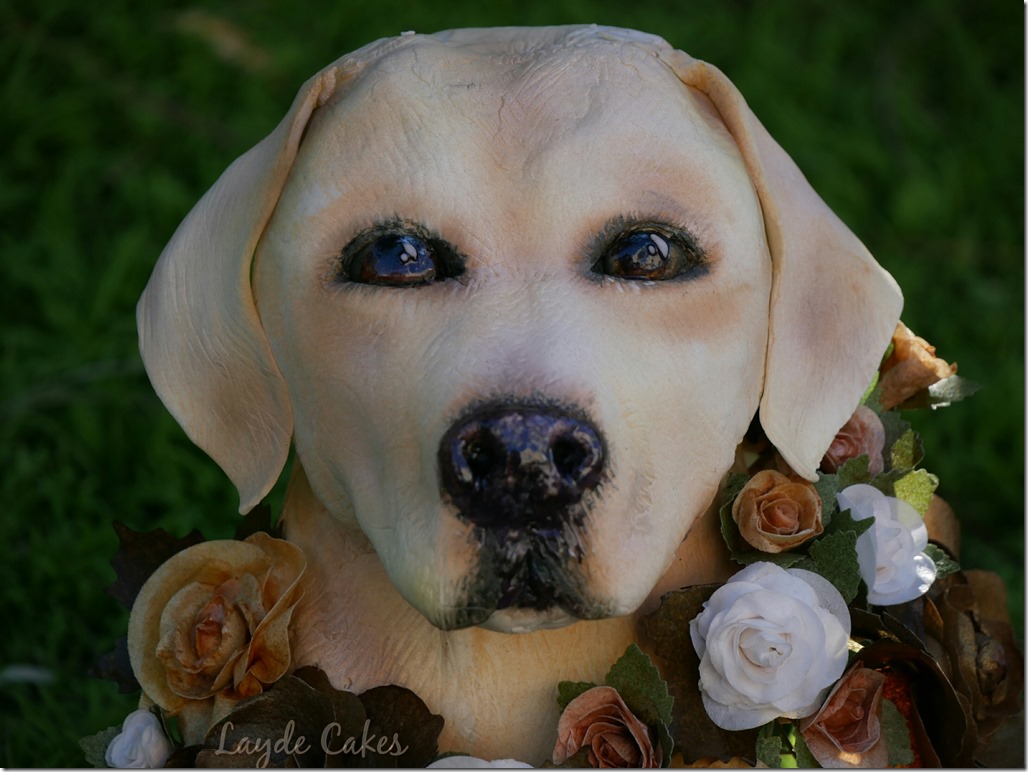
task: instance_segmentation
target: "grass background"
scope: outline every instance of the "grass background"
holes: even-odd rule
[[[199,525],[210,538],[228,536],[235,522],[236,494],[215,466],[187,441],[150,390],[136,351],[134,305],[163,245],[185,213],[228,164],[273,128],[305,77],[347,50],[409,28],[426,32],[458,26],[599,22],[648,30],[723,68],[829,203],[905,287],[907,323],[986,388],[972,401],[932,414],[914,414],[942,489],[965,522],[964,564],[998,570],[1007,578],[1017,624],[1023,621],[1024,242],[1024,8],[1008,0],[874,0],[860,3],[567,0],[291,3],[231,0],[182,3],[109,0],[101,6],[69,0],[9,1],[0,6],[2,95],[0,106],[0,427],[0,620],[0,763],[4,766],[79,766],[78,738],[120,721],[135,702],[85,671],[125,630],[127,615],[102,590],[114,577],[108,562],[118,545],[110,524],[115,517],[140,530],[161,526],[179,535]]]

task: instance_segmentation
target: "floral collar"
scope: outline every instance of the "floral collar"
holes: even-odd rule
[[[956,562],[959,529],[952,511],[934,495],[939,480],[921,467],[924,453],[919,437],[898,411],[958,402],[976,389],[901,323],[875,381],[824,457],[816,483],[797,477],[755,426],[719,494],[720,526],[729,555],[741,568],[724,584],[686,587],[669,593],[641,624],[648,655],[635,644],[613,665],[602,684],[567,682],[553,685],[561,711],[552,766],[634,767],[740,765],[839,767],[1020,765],[1024,748],[1007,742],[1022,731],[1023,658],[1003,607],[1002,584],[993,574],[961,569]],[[297,547],[277,537],[267,507],[245,517],[233,541],[204,541],[197,532],[178,540],[161,531],[140,535],[116,523],[121,542],[112,594],[133,610],[128,637],[97,670],[126,690],[143,688],[140,708],[116,726],[81,741],[88,760],[98,766],[378,766],[528,766],[512,760],[480,761],[437,746],[443,723],[411,690],[389,685],[357,694],[335,689],[317,668],[289,669],[289,625],[306,559]]]

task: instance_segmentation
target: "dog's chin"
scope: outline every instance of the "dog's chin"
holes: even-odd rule
[[[499,583],[495,577],[491,577],[490,588],[493,592],[476,593],[465,597],[465,602],[442,609],[422,610],[423,615],[435,626],[442,630],[451,631],[474,627],[497,632],[516,634],[563,628],[579,621],[602,619],[619,614],[611,604],[592,600],[573,590],[565,583],[553,586],[535,584],[531,590],[511,587],[507,582]]]
[[[561,607],[552,607],[541,611],[527,608],[507,608],[493,612],[479,627],[492,631],[512,634],[529,633],[541,630],[558,629],[582,620]]]

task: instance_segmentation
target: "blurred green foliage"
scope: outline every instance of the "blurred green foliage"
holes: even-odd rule
[[[84,763],[76,739],[122,720],[136,700],[86,676],[91,663],[125,632],[127,614],[101,590],[114,578],[108,562],[117,545],[110,523],[115,517],[140,530],[161,526],[179,535],[199,525],[210,538],[231,534],[238,497],[216,466],[190,444],[153,394],[136,353],[134,306],[161,249],[185,213],[228,164],[275,126],[302,80],[343,52],[407,28],[427,32],[451,27],[596,22],[643,29],[719,66],[737,83],[757,113],[830,204],[899,281],[907,296],[904,320],[985,389],[971,401],[933,414],[909,415],[924,437],[930,467],[965,524],[963,563],[1000,571],[1008,582],[1016,622],[1023,620],[1024,158],[1023,8],[1007,0],[829,3],[818,0],[765,1],[563,0],[312,2],[202,0],[192,3],[110,1],[100,5],[62,0],[9,0],[0,7],[2,185],[0,189],[0,500],[6,501],[0,531],[8,558],[0,562],[0,619],[5,620],[0,673],[0,764],[7,766],[75,766]]]

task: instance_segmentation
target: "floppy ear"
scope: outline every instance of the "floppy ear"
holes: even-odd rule
[[[185,218],[163,251],[137,307],[139,345],[146,370],[158,395],[192,440],[218,463],[240,491],[240,512],[250,511],[272,488],[287,458],[293,427],[293,416],[285,385],[263,331],[251,290],[250,275],[253,252],[277,203],[309,119],[316,107],[325,102],[336,88],[337,69],[331,66],[306,82],[289,111],[274,132],[232,164]]]
[[[795,164],[762,126],[733,84],[716,68],[679,51],[663,51],[659,54],[684,84],[698,91],[711,102],[739,148],[759,198],[772,260],[772,285],[769,338],[759,416],[766,435],[797,474],[816,481],[818,465],[840,427],[849,419],[870,383],[891,338],[902,307],[902,293],[893,279],[815,192]]]

